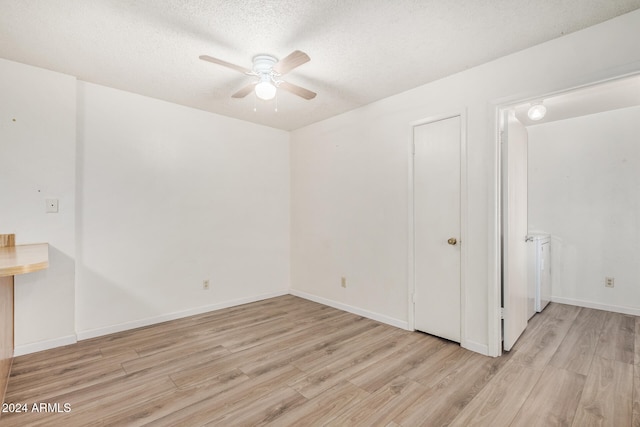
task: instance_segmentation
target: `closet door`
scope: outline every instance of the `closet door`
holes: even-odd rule
[[[461,184],[461,118],[457,116],[414,127],[414,265],[415,288],[414,293],[415,329],[458,342],[461,338],[461,263],[460,238],[461,208],[460,204]]]

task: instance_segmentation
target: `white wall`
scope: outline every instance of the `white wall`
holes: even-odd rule
[[[0,157],[3,165],[0,176],[0,233],[16,233],[18,243],[50,242],[50,268],[44,271],[16,277],[15,296],[15,354],[23,354],[73,342],[83,338],[287,293],[289,288],[289,197],[289,133],[83,82],[70,76],[0,59]],[[45,198],[59,198],[60,213],[45,214]],[[210,291],[202,291],[202,279],[210,279]]]
[[[80,338],[92,336],[289,292],[289,136],[287,132],[248,123],[96,85],[78,82],[78,136],[79,152],[77,329]],[[210,291],[202,290],[202,279],[210,279]]]
[[[498,290],[497,261],[497,179],[495,129],[495,106],[500,103],[548,93],[640,69],[640,51],[636,47],[640,36],[640,10],[607,22],[466,71],[293,132],[291,144],[292,182],[292,291],[380,318],[390,319],[396,324],[410,324],[408,297],[408,179],[410,122],[447,113],[467,111],[468,222],[466,278],[466,347],[495,355],[499,349],[497,311]],[[340,287],[340,276],[346,276],[349,282],[346,289]]]
[[[75,179],[76,79],[72,77],[0,59],[0,201],[0,233],[16,233],[17,244],[49,242],[49,270],[17,276],[15,280],[15,336],[16,354],[27,348],[54,346],[75,341],[74,319],[75,219]],[[59,198],[59,214],[45,214],[45,198]]]
[[[598,307],[640,315],[640,213],[640,106],[529,127],[529,224],[531,229],[549,232],[552,236],[552,267],[553,299],[561,302]],[[604,277],[615,277],[615,288],[604,288]]]

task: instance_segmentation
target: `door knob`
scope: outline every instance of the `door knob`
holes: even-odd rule
[[[452,245],[456,245],[457,243],[457,242],[456,238],[449,238],[447,241],[448,244]]]

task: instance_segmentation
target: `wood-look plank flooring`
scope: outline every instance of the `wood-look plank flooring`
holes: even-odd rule
[[[11,372],[5,402],[27,404],[27,412],[1,414],[0,426],[236,426],[272,425],[277,426],[577,426],[640,426],[640,318],[553,303],[530,321],[528,328],[509,354],[493,359],[462,349],[459,345],[426,334],[399,329],[292,296],[285,296],[80,342],[76,344],[15,358]]]

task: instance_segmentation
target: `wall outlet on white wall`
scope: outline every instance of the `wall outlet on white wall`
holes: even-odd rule
[[[348,287],[347,286],[346,277],[341,277],[341,286],[344,288]]]
[[[612,277],[605,277],[605,287],[612,288],[614,288],[614,278]]]
[[[210,288],[210,281],[208,279],[204,279],[202,283],[202,289],[205,290],[209,290]]]
[[[58,199],[47,199],[45,200],[46,204],[46,213],[58,213]]]

